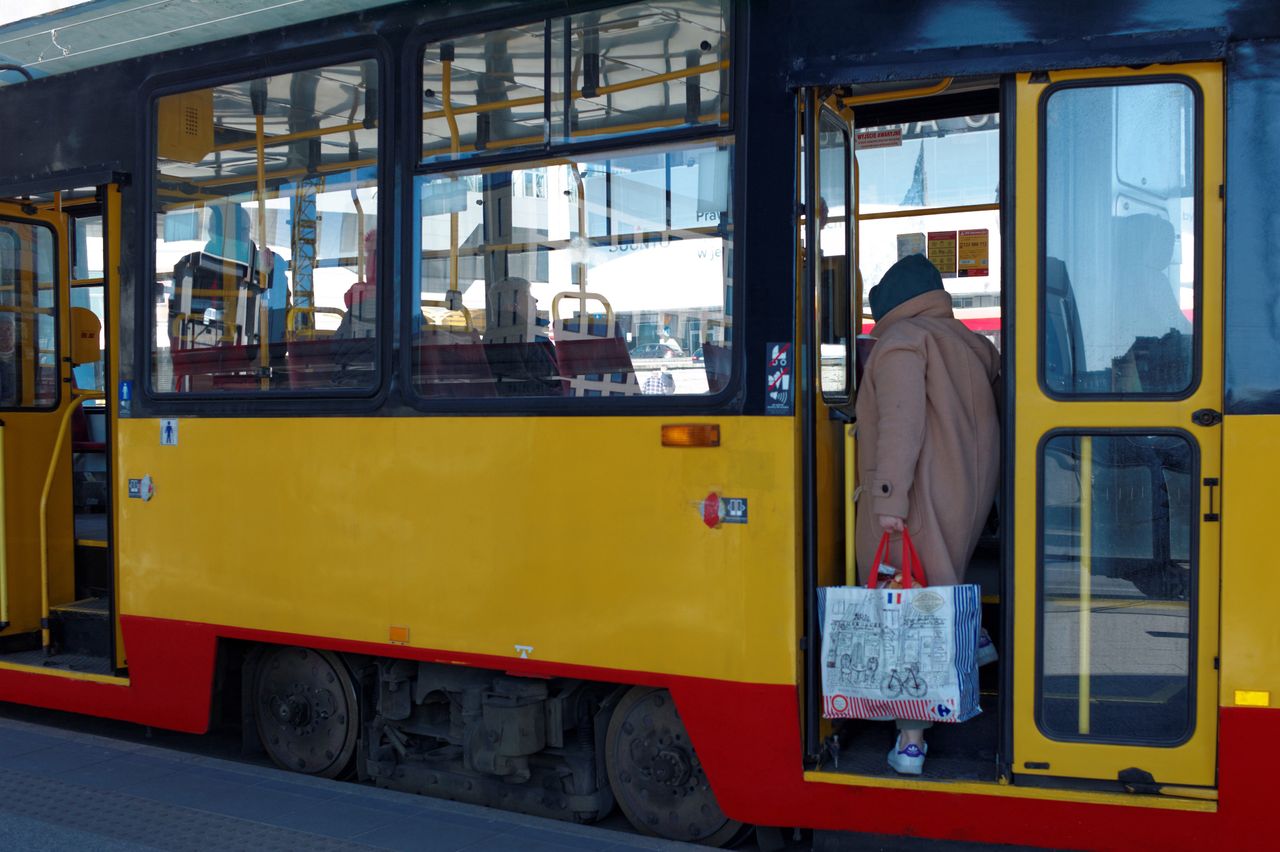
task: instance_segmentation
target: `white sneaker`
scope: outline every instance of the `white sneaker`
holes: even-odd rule
[[[976,658],[977,666],[982,667],[997,662],[999,658],[998,654],[989,634],[985,628],[981,628],[978,643]]]
[[[914,744],[910,744],[900,749],[896,741],[888,755],[888,766],[900,774],[909,775],[921,775],[923,768],[927,747],[923,748]]]

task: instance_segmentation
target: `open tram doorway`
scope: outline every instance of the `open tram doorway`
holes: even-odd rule
[[[845,86],[823,93],[817,131],[820,271],[814,321],[820,344],[816,383],[821,392],[814,423],[815,465],[844,474],[816,481],[817,587],[857,583],[853,552],[857,440],[852,414],[856,397],[858,350],[866,353],[874,323],[866,296],[895,262],[911,254],[924,255],[939,269],[956,318],[1000,348],[1002,341],[1001,309],[1005,277],[1002,207],[1002,155],[1004,148],[1000,79],[924,81],[919,84]],[[929,780],[995,782],[1007,771],[1001,760],[1008,716],[1001,676],[1001,662],[980,669],[981,715],[962,725],[935,725],[929,733]],[[884,760],[894,735],[890,723],[821,719],[821,667],[831,661],[809,658],[808,754],[821,769],[871,778],[897,777]],[[994,505],[964,579],[981,587],[983,622],[998,649],[1002,646],[1004,582],[999,510]],[[840,178],[848,172],[848,195],[841,198]],[[801,244],[807,244],[806,221],[801,221]],[[813,623],[813,649],[822,642]],[[840,321],[846,310],[852,317],[843,330]]]
[[[0,565],[0,665],[26,667],[74,677],[115,675],[126,666],[117,628],[117,591],[113,537],[113,425],[115,404],[108,395],[114,368],[110,302],[119,296],[113,285],[110,232],[118,199],[114,185],[25,194],[0,202],[0,417],[3,422],[3,560]]]
[[[843,276],[858,307],[888,265],[912,250],[924,254],[941,272],[957,318],[1001,348],[1002,486],[964,580],[981,586],[984,622],[1000,660],[979,673],[982,715],[962,725],[935,725],[929,734],[924,781],[1054,787],[1212,799],[1216,794],[1222,414],[1222,69],[1214,63],[1040,72],[988,80],[926,81],[914,89],[856,86],[802,93],[821,121],[802,124],[808,145],[819,146],[854,171],[846,232],[832,230],[824,156],[803,169],[805,188],[824,197],[815,221],[802,220],[802,244],[818,243],[820,256],[803,282],[815,296],[805,324],[818,344],[817,398],[802,431],[814,452],[806,457],[806,557],[812,589],[852,582],[857,439],[849,401],[832,394],[828,371],[853,362],[851,341],[833,334],[829,317],[842,266],[855,257],[861,277]],[[835,723],[822,719],[820,642],[815,597],[809,598],[805,679],[806,749],[812,768],[861,778],[894,779],[884,760],[893,736],[885,723]],[[833,132],[841,122],[858,147]]]

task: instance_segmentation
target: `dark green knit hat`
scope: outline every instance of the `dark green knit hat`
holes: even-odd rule
[[[944,289],[939,270],[922,254],[914,254],[903,258],[890,267],[878,284],[869,291],[868,298],[874,319],[878,322],[893,309],[912,298],[927,292]]]

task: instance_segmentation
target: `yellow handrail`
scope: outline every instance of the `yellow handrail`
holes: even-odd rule
[[[860,105],[925,97],[942,93],[952,85],[954,77],[946,77],[938,83],[933,85],[899,90],[888,90],[856,96],[852,96],[841,99],[842,105],[847,109]]]
[[[7,532],[5,522],[5,514],[4,439],[4,425],[0,422],[0,632],[8,627],[9,619],[7,560]]]
[[[1080,450],[1080,509],[1079,513],[1080,537],[1079,600],[1078,671],[1078,733],[1088,736],[1091,732],[1091,665],[1092,635],[1091,628],[1092,604],[1092,550],[1093,482],[1093,449],[1091,436],[1082,436]]]
[[[610,337],[613,333],[614,313],[611,305],[604,295],[589,292],[584,289],[558,292],[552,299],[552,314],[553,330],[562,319],[559,314],[559,303],[566,297],[581,304],[581,311],[584,316],[587,312],[587,301],[597,301],[604,307],[606,315],[606,330],[605,337]],[[586,334],[586,327],[590,324],[583,321],[580,325],[582,333]]]
[[[470,331],[474,330],[473,316],[469,308],[460,304],[456,307],[452,306],[447,299],[443,300],[427,299],[420,299],[420,308],[425,307],[439,308],[454,313],[458,313],[462,315],[464,320],[466,330]]]
[[[686,78],[720,70],[726,70],[729,66],[729,59],[678,70],[650,75],[629,81],[597,87],[597,97],[657,84]],[[447,116],[448,111],[455,115],[482,113],[524,106],[534,106],[544,103],[545,95],[541,94],[522,98],[494,101],[469,106],[457,107],[450,106],[440,110],[426,111],[422,114],[422,120],[430,120]],[[573,90],[572,96],[574,100],[584,98],[581,90]],[[449,73],[449,64],[446,60],[444,73]],[[448,96],[442,96],[443,103],[448,105]]]
[[[41,496],[40,507],[41,605],[41,625],[42,647],[47,650],[50,645],[49,614],[50,610],[49,597],[48,544],[47,515],[48,501],[59,460],[61,448],[66,437],[71,415],[83,401],[93,399],[105,399],[105,393],[100,391],[73,391],[69,405],[63,413]]]

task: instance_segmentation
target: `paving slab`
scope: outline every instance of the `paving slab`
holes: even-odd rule
[[[99,852],[150,849],[179,850],[353,850],[384,849],[432,852],[581,852],[585,850],[693,850],[691,845],[375,788],[367,785],[308,777],[277,769],[0,717],[0,849]]]

